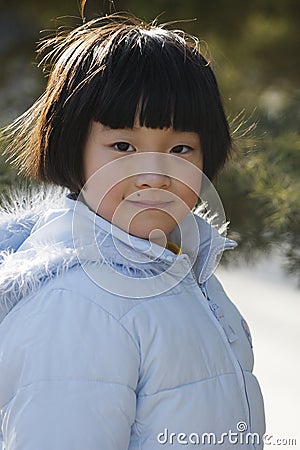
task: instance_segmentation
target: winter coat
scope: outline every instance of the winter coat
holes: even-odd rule
[[[194,448],[205,449],[261,449],[264,430],[263,404],[259,385],[253,373],[253,355],[249,331],[243,318],[228,298],[213,272],[223,250],[233,248],[236,243],[223,237],[207,221],[193,213],[188,214],[181,223],[182,241],[180,256],[146,240],[129,235],[95,214],[83,203],[61,195],[61,191],[50,191],[48,198],[19,201],[15,209],[3,212],[0,223],[1,261],[0,270],[0,398],[3,450],[141,450]],[[178,226],[171,234],[172,242],[179,243]]]

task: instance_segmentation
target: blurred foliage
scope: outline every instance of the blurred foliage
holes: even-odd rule
[[[297,275],[300,281],[300,235],[299,231],[300,217],[300,135],[298,130],[300,114],[300,96],[295,96],[292,101],[279,113],[274,116],[261,113],[259,122],[255,131],[256,138],[242,137],[237,139],[236,148],[230,162],[217,183],[217,189],[221,194],[226,212],[231,221],[231,236],[239,242],[239,248],[246,259],[252,259],[262,251],[266,252],[276,247],[285,258],[285,266],[288,271]]]
[[[180,21],[170,25],[174,28],[181,28],[200,38],[202,49],[206,53],[208,43],[214,69],[220,85],[226,110],[235,132],[235,148],[230,162],[215,184],[224,204],[226,213],[230,221],[230,236],[239,240],[239,251],[232,254],[235,259],[237,254],[249,259],[277,247],[285,258],[287,270],[297,274],[300,281],[300,235],[299,231],[300,215],[300,129],[300,51],[300,10],[298,0],[254,0],[247,2],[236,0],[154,0],[150,2],[138,0],[88,0],[85,13],[87,19],[113,11],[128,11],[148,22],[158,17],[158,22]],[[49,2],[42,0],[12,0],[8,3],[0,0],[1,11],[0,22],[0,125],[4,125],[25,110],[43,90],[46,81],[34,60],[35,43],[42,36],[51,33],[59,26],[72,26],[81,24],[78,0],[53,0]],[[0,189],[15,182],[16,174],[4,161],[3,156],[0,160]]]
[[[4,143],[1,140],[1,133],[0,135],[0,190],[1,194],[3,193],[11,186],[15,183],[17,177],[16,170],[10,165],[5,161],[5,157],[2,154],[3,149],[2,148],[1,142]]]

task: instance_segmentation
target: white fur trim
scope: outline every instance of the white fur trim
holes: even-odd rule
[[[1,195],[0,202],[0,226],[1,228],[15,224],[17,222],[18,224],[29,221],[35,222],[45,211],[45,205],[47,209],[53,208],[57,209],[63,206],[65,196],[69,191],[65,188],[52,185],[41,184],[37,186],[27,185],[21,185],[16,188],[12,188],[8,191],[6,196]]]

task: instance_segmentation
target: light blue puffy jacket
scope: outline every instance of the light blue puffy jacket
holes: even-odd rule
[[[222,250],[236,246],[234,242],[224,238],[202,218],[191,212],[171,234],[172,241],[179,243],[181,229],[182,255],[178,256],[166,249],[142,239],[131,236],[94,214],[82,203],[67,197],[58,204],[56,199],[40,201],[36,198],[12,211],[2,214],[0,222],[0,239],[2,250],[0,258],[0,396],[2,450],[142,450],[195,448],[204,449],[261,449],[264,430],[263,402],[258,382],[252,373],[253,359],[249,330],[239,312],[229,300],[213,272]]]

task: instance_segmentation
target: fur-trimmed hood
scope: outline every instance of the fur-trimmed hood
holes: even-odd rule
[[[141,278],[155,275],[172,264],[176,256],[172,252],[146,240],[129,235],[95,214],[83,203],[75,200],[63,188],[43,186],[39,188],[26,188],[14,192],[7,202],[2,201],[0,220],[0,321],[25,296],[36,291],[49,280],[78,265],[83,264],[101,265],[105,263],[128,276]],[[219,232],[205,219],[196,214],[190,213],[170,235],[172,241],[181,245],[183,253],[188,254],[195,274],[200,284],[205,282],[211,275],[219,260],[223,250],[235,248],[236,243],[222,236],[220,232],[224,232],[226,225]]]

